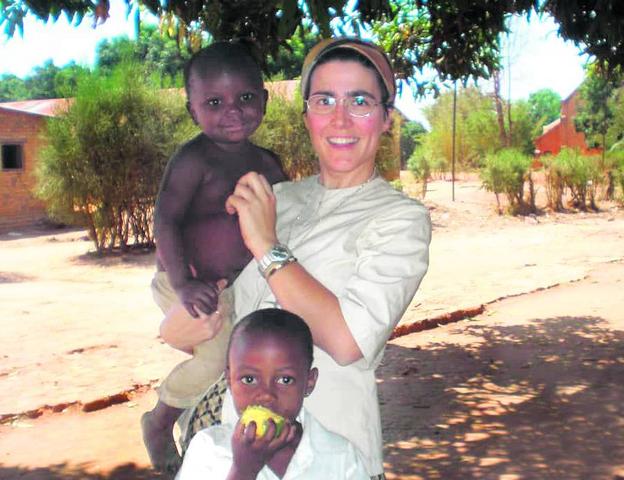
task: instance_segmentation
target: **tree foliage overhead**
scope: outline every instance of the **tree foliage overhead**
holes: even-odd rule
[[[549,123],[559,118],[561,107],[561,96],[550,88],[544,88],[530,94],[528,100],[530,111],[532,121],[540,127]]]
[[[620,0],[431,0],[359,0],[351,11],[347,9],[348,0],[167,0],[126,0],[129,6],[140,5],[161,19],[161,24],[192,48],[198,48],[205,33],[216,41],[244,37],[255,41],[262,59],[279,58],[279,46],[288,47],[288,42],[300,26],[313,30],[323,36],[329,36],[336,30],[357,35],[365,31],[373,32],[391,57],[399,78],[410,79],[422,94],[428,85],[422,78],[424,68],[435,70],[440,81],[483,77],[487,79],[499,65],[499,34],[506,31],[505,18],[510,14],[549,13],[560,24],[560,36],[574,42],[609,68],[624,65],[624,3]],[[0,9],[0,22],[9,36],[23,29],[23,17],[29,12],[42,19],[56,19],[63,12],[78,23],[87,15],[92,15],[96,22],[105,20],[108,15],[108,0],[48,0],[3,0]]]
[[[590,65],[587,70],[585,79],[580,88],[580,100],[575,121],[576,129],[584,132],[590,142],[601,146],[605,151],[609,146],[606,141],[606,136],[613,121],[617,107],[617,93],[624,79],[624,73],[618,68],[608,77],[594,65]]]
[[[117,37],[111,40],[104,40],[98,44],[96,54],[96,67],[103,73],[109,72],[122,62],[133,61],[140,65],[146,76],[154,75],[161,87],[183,86],[182,77],[183,66],[190,57],[190,53],[179,49],[175,40],[166,35],[161,35],[155,25],[146,25],[141,30],[136,40],[132,40],[125,37]]]

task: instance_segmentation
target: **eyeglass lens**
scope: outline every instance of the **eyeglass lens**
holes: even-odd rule
[[[358,95],[343,97],[338,99],[332,96],[323,94],[309,96],[307,103],[308,109],[313,113],[322,115],[331,113],[335,110],[337,103],[342,102],[345,106],[349,114],[356,117],[363,117],[369,115],[379,103],[375,102],[370,98],[363,95]]]

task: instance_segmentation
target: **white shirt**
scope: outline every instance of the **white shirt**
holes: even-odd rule
[[[423,205],[392,188],[386,181],[378,177],[363,185],[340,189],[327,189],[318,182],[318,175],[296,182],[284,182],[274,186],[277,203],[277,235],[280,242],[287,245],[303,267],[337,297],[345,320],[364,357],[349,366],[340,366],[327,354],[315,346],[314,353],[315,365],[319,370],[319,378],[314,392],[305,400],[304,405],[316,419],[328,429],[342,435],[359,448],[370,476],[383,473],[381,425],[374,370],[381,360],[387,340],[412,299],[428,267],[428,248],[431,236],[431,225],[428,211]],[[280,307],[266,281],[259,274],[256,261],[251,261],[234,283],[235,318],[239,319],[258,308]]]
[[[303,408],[298,418],[303,426],[303,433],[299,444],[281,480],[369,480],[369,476],[354,446],[344,438],[328,431],[308,413]],[[226,478],[231,467],[233,459],[231,441],[236,421],[213,426],[200,431],[193,438],[185,455],[183,464],[175,480],[221,480]],[[275,480],[280,479],[268,466],[264,466],[255,479],[260,480]]]

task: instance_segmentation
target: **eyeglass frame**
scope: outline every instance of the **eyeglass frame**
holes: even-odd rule
[[[336,97],[332,95],[321,93],[309,95],[309,97],[303,101],[305,107],[303,113],[306,113],[308,110],[317,115],[329,115],[334,113],[339,102],[343,103],[349,115],[355,118],[368,118],[373,112],[375,107],[382,105],[386,110],[392,106],[392,103],[382,101],[373,103],[371,106],[371,111],[363,115],[353,114],[348,106],[344,102],[349,99],[353,99],[357,97],[367,97],[367,95],[355,95],[339,97]],[[333,98],[335,102],[332,109],[325,113],[314,112],[310,107],[309,101],[314,97],[320,97]]]

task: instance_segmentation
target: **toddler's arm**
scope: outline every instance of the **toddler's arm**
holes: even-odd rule
[[[196,191],[202,185],[204,169],[201,159],[195,155],[181,153],[173,157],[165,171],[156,203],[155,216],[155,234],[159,258],[165,269],[172,287],[191,316],[198,318],[197,308],[207,313],[213,312],[217,305],[218,289],[214,283],[207,284],[195,278],[187,261],[183,246],[182,231],[186,217]]]

